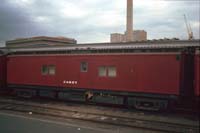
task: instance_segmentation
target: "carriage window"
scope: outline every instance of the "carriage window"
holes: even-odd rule
[[[116,77],[116,68],[117,67],[112,66],[108,67],[108,77]]]
[[[82,72],[87,72],[88,70],[88,63],[86,62],[81,62],[81,67],[80,65],[81,69],[80,67],[81,71]]]
[[[55,70],[56,72],[55,67],[54,65],[50,65],[49,68],[49,75],[55,75]]]
[[[47,75],[48,73],[48,66],[47,65],[43,65],[42,68],[41,73],[42,71],[42,75]]]
[[[98,73],[100,77],[105,77],[107,72],[106,71],[106,67],[104,66],[100,66],[102,67],[99,67]]]

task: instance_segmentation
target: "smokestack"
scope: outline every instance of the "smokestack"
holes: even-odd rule
[[[126,37],[126,42],[130,42],[133,41],[133,0],[127,0],[127,22],[125,35]]]

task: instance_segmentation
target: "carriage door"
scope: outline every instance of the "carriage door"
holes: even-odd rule
[[[1,88],[5,89],[6,85],[6,73],[7,69],[6,71],[7,65],[6,60],[6,56],[2,56],[1,58],[0,56],[0,88]]]
[[[191,98],[194,94],[194,87],[193,83],[194,79],[194,51],[191,49],[187,49],[187,51],[182,52],[181,65],[181,77],[180,92],[181,96],[185,97],[189,97]]]

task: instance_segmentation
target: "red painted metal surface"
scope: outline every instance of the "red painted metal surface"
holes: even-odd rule
[[[5,88],[6,84],[6,57],[4,56],[0,56],[0,89],[3,88]]]
[[[198,51],[195,56],[195,94],[196,96],[200,96],[200,52]]]
[[[39,85],[42,86],[54,86],[70,88],[80,88],[91,89],[106,90],[119,91],[140,92],[149,93],[168,94],[172,94],[179,95],[180,73],[180,62],[177,58],[177,53],[166,54],[160,53],[154,54],[148,53],[150,54],[143,54],[105,55],[63,55],[55,56],[57,55],[45,56],[9,56],[8,59],[7,70],[8,74],[7,79],[9,84]],[[97,68],[101,66],[115,66],[117,71],[116,77],[99,77]],[[41,75],[41,69],[42,65],[56,65],[56,75]],[[80,72],[80,62],[88,62],[88,72]]]

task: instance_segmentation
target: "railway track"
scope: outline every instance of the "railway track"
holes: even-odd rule
[[[152,131],[168,132],[183,133],[187,132],[188,133],[197,133],[199,132],[199,128],[198,124],[200,123],[195,124],[175,123],[168,122],[159,120],[150,120],[131,117],[124,117],[115,115],[101,114],[103,113],[86,112],[79,110],[80,111],[55,107],[51,105],[52,106],[33,102],[20,101],[16,100],[0,99],[0,111],[12,111],[26,113],[33,114],[50,116],[63,118],[68,119],[75,119],[84,121],[108,124],[127,127],[138,128],[145,130]]]

